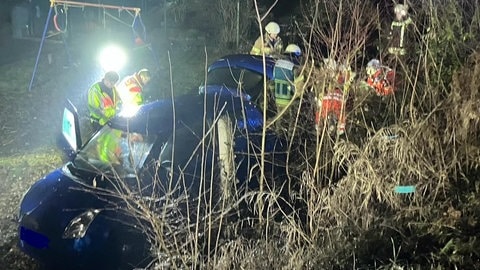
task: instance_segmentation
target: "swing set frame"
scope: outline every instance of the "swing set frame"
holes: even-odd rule
[[[142,8],[136,7],[130,7],[111,5],[99,4],[66,0],[50,0],[50,6],[42,36],[35,63],[34,68],[28,90],[30,92],[32,89],[39,61],[43,47],[44,42],[46,38],[47,31],[50,21],[52,14],[52,10],[55,10],[55,14],[53,19],[54,27],[59,32],[55,34],[61,34],[66,32],[66,27],[62,30],[59,26],[57,20],[57,11],[56,9],[57,5],[63,5],[66,7],[78,7],[76,8],[93,7],[105,9],[114,9],[120,11],[125,11],[134,12],[134,20],[132,26],[135,24],[137,18],[140,14]],[[66,47],[66,42],[62,35],[63,42]],[[141,23],[144,28],[143,22]]]

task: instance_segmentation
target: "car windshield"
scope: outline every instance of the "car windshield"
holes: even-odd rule
[[[92,171],[104,174],[114,174],[119,177],[127,177],[135,174],[143,165],[154,143],[156,136],[149,135],[149,136],[138,133],[124,131],[105,126],[79,151],[73,162],[76,168],[82,170]]]
[[[225,86],[232,89],[242,89],[248,94],[252,97],[257,96],[259,91],[263,90],[263,76],[260,74],[246,69],[234,68],[216,68],[218,69],[211,70],[208,74],[207,81],[207,85],[220,85]]]

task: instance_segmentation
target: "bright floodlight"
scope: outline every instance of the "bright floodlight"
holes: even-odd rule
[[[120,71],[123,67],[125,65],[127,56],[124,50],[117,46],[111,45],[106,47],[100,52],[99,57],[99,61],[104,71]]]
[[[135,116],[138,111],[140,108],[140,106],[139,105],[129,104],[123,104],[122,110],[119,112],[119,116],[129,118]]]

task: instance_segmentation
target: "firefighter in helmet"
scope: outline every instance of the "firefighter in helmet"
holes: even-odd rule
[[[289,44],[286,48],[283,54],[284,58],[276,60],[274,68],[274,91],[277,110],[283,110],[297,94],[297,91],[300,91],[303,85],[303,76],[301,73],[301,60],[302,52],[299,46],[295,44]]]
[[[316,97],[317,103],[317,107],[315,115],[315,119],[316,127],[319,132],[322,128],[326,128],[327,133],[331,135],[343,135],[345,132],[347,119],[346,118],[347,113],[352,109],[353,103],[353,92],[349,89],[354,80],[355,74],[348,65],[339,64],[334,60],[330,58],[324,59],[323,73],[325,74],[326,88]]]
[[[263,53],[268,56],[280,56],[283,52],[283,44],[282,40],[279,35],[280,31],[280,26],[275,22],[269,22],[265,27],[265,31],[264,40],[260,35],[256,40],[249,54],[256,55],[262,55]]]
[[[286,48],[285,49],[284,54],[286,58],[297,65],[301,65],[302,50],[301,49],[297,44],[288,44]]]
[[[117,88],[119,93],[122,100],[123,106],[138,106],[144,104],[144,95],[143,91],[145,86],[150,82],[151,78],[151,72],[147,69],[140,69],[140,70],[131,75],[124,78],[119,84]]]
[[[412,19],[408,15],[408,6],[404,4],[397,4],[394,8],[395,17],[394,21],[392,21],[390,29],[389,37],[390,43],[389,41],[388,53],[392,55],[401,56],[405,55],[407,52],[406,48],[408,44],[407,35],[408,26],[413,23]]]
[[[368,62],[366,69],[367,77],[366,82],[369,87],[375,91],[377,95],[382,96],[392,95],[395,90],[395,74],[394,70],[386,66],[381,65],[380,61],[377,59],[373,59]]]
[[[95,130],[97,130],[104,125],[115,115],[120,102],[115,86],[119,79],[118,73],[114,71],[110,71],[106,73],[101,81],[96,83],[91,86],[88,92],[88,106],[91,122]]]

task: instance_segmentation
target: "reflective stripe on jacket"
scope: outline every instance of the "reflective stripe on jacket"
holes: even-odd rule
[[[142,105],[143,103],[143,88],[141,84],[134,75],[133,75],[123,79],[118,86],[118,90],[124,104],[127,105]]]
[[[317,111],[315,115],[315,121],[317,126],[322,125],[325,120],[328,119],[329,115],[333,115],[337,119],[338,123],[338,130],[342,131],[345,129],[346,119],[346,115],[344,103],[346,101],[343,92],[339,88],[335,88],[335,90],[329,92],[325,95],[323,97],[320,104],[320,108],[317,108]]]
[[[294,77],[294,64],[290,61],[281,59],[276,61],[274,68],[275,95],[277,106],[286,106],[291,100],[294,96],[295,92]]]
[[[388,51],[390,54],[405,55],[406,53],[404,41],[405,41],[406,29],[407,26],[413,22],[410,17],[408,19],[401,21],[393,21],[391,24],[390,34],[391,42]]]
[[[262,53],[266,53],[264,54],[268,56],[281,55],[283,52],[283,43],[282,39],[278,36],[277,37],[274,41],[272,41],[268,38],[268,34],[264,34],[264,41],[262,42],[261,36],[258,37],[253,46],[250,52],[250,54],[255,55],[262,55]]]
[[[121,137],[122,133],[118,130],[113,130],[109,133],[103,133],[98,140],[97,148],[99,159],[103,162],[110,164],[118,164],[122,149],[121,148]]]
[[[88,95],[88,106],[90,114],[90,117],[94,120],[98,121],[100,125],[104,125],[115,115],[117,107],[117,100],[116,93],[115,89],[112,88],[113,98],[108,95],[102,88],[103,84],[102,82],[98,82],[92,86],[89,90]]]
[[[377,94],[381,96],[385,96],[393,94],[395,90],[394,86],[395,76],[395,72],[392,70],[388,68],[380,68],[372,75],[367,77],[367,84],[374,89]]]

